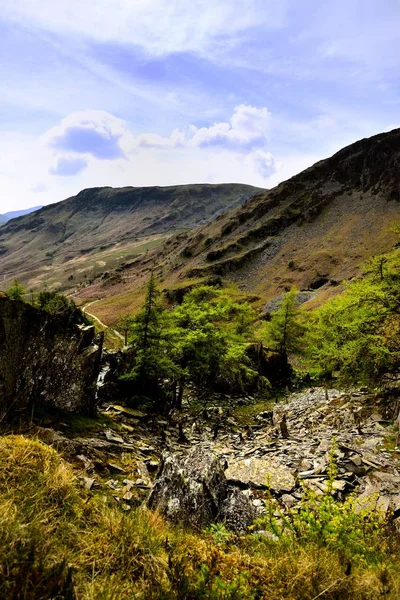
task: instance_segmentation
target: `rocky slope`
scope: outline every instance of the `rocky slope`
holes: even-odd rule
[[[241,207],[188,234],[179,235],[126,269],[119,287],[113,287],[112,310],[122,309],[133,285],[137,288],[147,280],[149,268],[154,267],[165,287],[185,286],[187,282],[216,277],[222,277],[236,283],[244,290],[259,294],[263,300],[269,300],[295,285],[300,290],[318,290],[326,295],[332,293],[342,280],[353,277],[362,263],[372,255],[387,250],[397,239],[391,228],[400,218],[400,129],[354,143],[273,189],[253,196]],[[97,304],[96,311],[105,319],[112,317],[107,298],[112,293],[99,279],[86,293],[106,300]]]
[[[83,190],[76,196],[13,220],[0,227],[0,272],[6,282],[17,277],[30,287],[36,287],[45,284],[61,287],[68,281],[73,285],[91,278],[95,275],[119,266],[122,262],[147,251],[178,230],[186,230],[209,221],[229,209],[242,205],[247,199],[260,190],[251,186],[236,184],[191,185],[163,187],[132,188],[95,188]]]
[[[331,492],[341,502],[350,494],[356,494],[359,508],[375,507],[392,512],[395,518],[400,517],[400,449],[396,446],[394,420],[399,408],[394,395],[378,395],[366,389],[346,391],[330,389],[327,396],[324,388],[310,388],[303,391],[290,394],[282,401],[263,410],[254,398],[213,397],[215,404],[208,402],[206,410],[195,410],[184,403],[184,411],[164,418],[108,403],[102,405],[103,420],[87,433],[69,430],[68,420],[64,418],[57,431],[45,427],[34,431],[41,439],[53,445],[79,466],[82,483],[93,491],[100,489],[111,496],[127,510],[145,500],[168,518],[201,527],[212,521],[225,520],[235,531],[242,531],[257,514],[263,514],[270,494],[277,499],[283,511],[300,503],[307,487],[320,496],[328,488],[330,457],[335,456],[338,472]]]
[[[96,403],[96,384],[99,371],[103,338],[102,334],[95,335],[94,327],[70,324],[63,315],[53,315],[18,300],[13,300],[0,296],[0,423],[4,419],[12,419],[17,415],[23,419],[29,417],[33,406],[41,404],[69,411],[77,411],[83,414],[94,414]]]

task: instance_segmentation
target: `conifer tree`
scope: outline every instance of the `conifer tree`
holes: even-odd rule
[[[7,289],[6,292],[9,297],[10,298],[16,300],[23,300],[26,292],[26,288],[25,287],[22,283],[15,279],[10,285]]]
[[[160,399],[163,394],[162,383],[164,379],[171,377],[174,372],[174,366],[167,353],[166,340],[168,314],[162,304],[154,273],[152,272],[147,288],[143,308],[133,320],[130,341],[133,347],[135,363],[133,369],[123,378],[132,382],[134,395],[147,397],[155,400]]]
[[[304,327],[300,320],[300,316],[296,301],[297,297],[296,289],[285,294],[279,307],[271,316],[271,320],[267,325],[267,345],[281,355],[284,365],[288,365],[288,354],[292,352],[298,352],[301,348],[301,342],[304,331]]]

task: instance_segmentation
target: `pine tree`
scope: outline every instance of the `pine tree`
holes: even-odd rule
[[[287,358],[288,353],[298,351],[301,347],[301,339],[304,332],[304,327],[300,321],[299,310],[297,307],[297,294],[296,290],[292,290],[283,296],[280,306],[271,316],[271,320],[267,327],[268,343],[274,350],[279,352],[282,356]]]
[[[152,272],[147,288],[143,307],[139,314],[133,319],[130,341],[133,347],[134,357],[134,368],[123,378],[132,382],[134,395],[147,397],[155,401],[160,400],[164,394],[163,381],[174,374],[174,366],[167,353],[166,340],[168,314],[163,307],[154,274]]]

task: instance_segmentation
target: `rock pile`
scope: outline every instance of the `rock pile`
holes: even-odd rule
[[[390,407],[380,398],[366,390],[346,392],[316,388],[289,395],[286,401],[272,405],[270,410],[254,411],[246,426],[239,424],[240,417],[233,404],[209,406],[205,411],[184,411],[163,419],[120,406],[107,405],[105,412],[116,426],[103,427],[97,434],[66,439],[60,433],[49,435],[49,430],[43,430],[38,436],[74,457],[81,463],[84,486],[95,489],[98,485],[111,492],[126,510],[133,504],[144,501],[171,520],[199,528],[215,521],[223,522],[234,531],[244,531],[255,516],[264,512],[270,494],[277,498],[283,508],[296,506],[302,499],[305,487],[310,487],[318,496],[326,491],[333,454],[337,470],[332,492],[341,501],[350,493],[358,495],[359,508],[374,506],[391,511],[394,517],[400,516],[400,452],[394,446],[395,434],[394,427],[388,417]],[[285,414],[286,431],[283,437],[281,423]],[[236,408],[245,404],[236,400]],[[248,397],[247,403],[256,402]]]

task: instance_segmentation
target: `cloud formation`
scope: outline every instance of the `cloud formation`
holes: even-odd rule
[[[71,176],[76,175],[82,171],[86,168],[88,163],[85,159],[77,158],[67,158],[59,157],[55,166],[50,167],[49,172],[52,175],[67,176]]]
[[[36,194],[40,194],[48,191],[48,187],[43,183],[37,183],[30,188],[29,191]]]
[[[268,132],[271,118],[271,114],[266,107],[258,107],[242,104],[235,107],[232,116],[229,121],[215,123],[211,126],[198,128],[191,124],[185,132],[176,128],[168,138],[152,133],[139,135],[135,145],[140,148],[168,148],[191,147],[200,148],[219,147],[240,152],[244,152],[264,146],[268,139]]]
[[[184,0],[96,0],[95,8],[91,0],[2,0],[2,16],[16,22],[34,24],[40,29],[58,34],[73,35],[101,42],[114,42],[136,45],[155,55],[159,55],[180,52],[196,52],[202,54],[208,54],[233,44],[249,29],[263,25],[264,30],[273,30],[282,26],[285,20],[287,0],[220,0],[213,4],[208,0],[198,0],[191,2]]]
[[[124,157],[124,152],[120,142],[128,135],[123,121],[104,111],[85,111],[74,113],[63,119],[60,125],[51,129],[43,138],[46,145],[56,151],[74,153],[81,155],[88,155],[101,160],[112,160]]]

